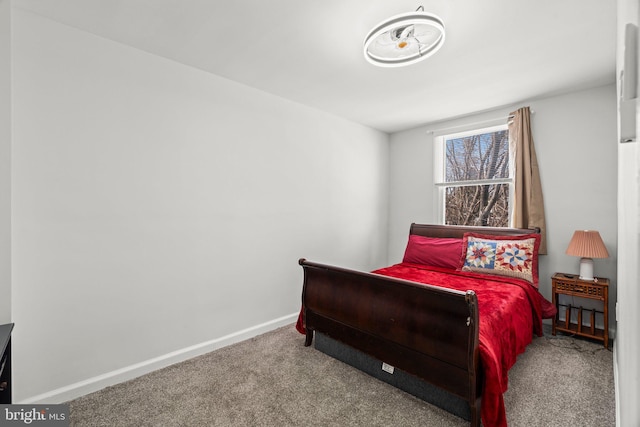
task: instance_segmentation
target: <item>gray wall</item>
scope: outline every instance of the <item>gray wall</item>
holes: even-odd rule
[[[616,122],[615,85],[601,87],[548,98],[525,101],[516,106],[445,122],[431,124],[391,135],[390,156],[390,208],[389,263],[401,262],[410,222],[437,222],[437,213],[434,209],[436,193],[433,183],[433,137],[442,129],[458,131],[470,127],[495,123],[496,117],[503,121],[509,113],[521,106],[530,106],[533,111],[532,127],[539,164],[545,204],[547,226],[548,255],[540,257],[540,290],[547,298],[551,298],[551,277],[554,272],[579,272],[579,259],[564,254],[574,231],[578,229],[594,229],[599,231],[610,254],[609,259],[595,259],[595,275],[611,278],[610,309],[614,308],[616,299],[617,185]],[[610,327],[615,328],[613,313],[610,317]]]
[[[13,25],[14,72],[13,239],[14,398],[18,402],[61,401],[295,320],[300,307],[302,272],[296,260],[301,257],[368,270],[383,264],[387,255],[388,135],[233,82],[15,9]]]
[[[11,85],[11,5],[9,0],[0,0],[0,324],[11,322],[11,190]]]

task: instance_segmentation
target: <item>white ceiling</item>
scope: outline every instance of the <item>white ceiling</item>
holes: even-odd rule
[[[541,97],[615,82],[616,2],[609,0],[313,0],[12,0],[14,5],[63,23],[224,77],[288,99],[320,109],[389,133],[444,119],[461,116]],[[380,68],[367,63],[362,52],[363,39],[374,25],[393,15],[414,11],[420,6],[444,19],[447,41],[438,53],[422,62],[404,68]]]

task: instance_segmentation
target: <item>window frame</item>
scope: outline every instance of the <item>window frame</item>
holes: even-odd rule
[[[462,138],[474,135],[478,135],[500,131],[508,131],[508,123],[500,123],[502,124],[489,125],[481,127],[475,126],[462,131],[452,132],[441,132],[434,136],[434,177],[436,216],[438,223],[445,224],[446,213],[445,212],[446,207],[445,196],[447,187],[456,187],[486,185],[508,184],[509,192],[509,201],[508,226],[513,228],[513,221],[515,205],[515,172],[514,168],[515,164],[515,158],[513,148],[511,142],[508,142],[509,169],[509,176],[506,178],[484,179],[464,181],[446,182],[445,169],[446,171],[446,153],[445,146],[446,140]]]

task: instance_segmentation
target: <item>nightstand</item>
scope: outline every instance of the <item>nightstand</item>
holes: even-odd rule
[[[592,281],[581,280],[578,275],[555,273],[552,278],[552,301],[558,310],[552,325],[552,334],[556,336],[556,330],[601,341],[607,349],[609,348],[608,325],[608,292],[609,280],[605,278],[596,278]],[[602,311],[564,304],[559,304],[558,295],[569,295],[575,297],[598,300],[603,303]],[[596,314],[603,314],[603,329],[595,328]],[[577,322],[571,322],[571,316],[572,310],[577,310]],[[559,321],[560,308],[564,308],[565,320]],[[583,325],[584,315],[589,316],[589,325]]]

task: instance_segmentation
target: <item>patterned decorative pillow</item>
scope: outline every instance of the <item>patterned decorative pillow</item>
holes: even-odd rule
[[[520,278],[529,282],[538,287],[538,250],[540,243],[540,234],[532,234],[509,236],[497,236],[472,233],[465,233],[462,246],[467,248],[463,256],[462,270],[475,272]]]

